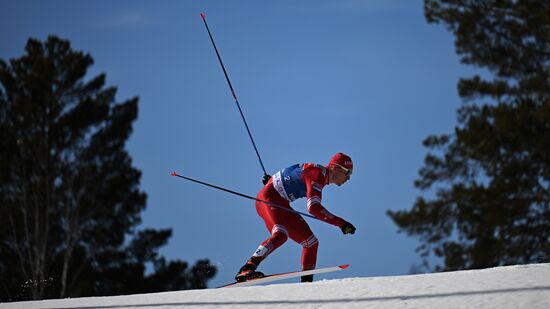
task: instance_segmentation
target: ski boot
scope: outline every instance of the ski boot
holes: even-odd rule
[[[253,262],[249,261],[243,266],[242,266],[238,273],[236,274],[235,279],[238,282],[242,282],[250,280],[264,277],[264,274],[261,272],[257,272],[256,269],[257,267]]]
[[[303,275],[305,276],[301,276],[301,281],[302,283],[307,282],[313,282],[313,275]]]

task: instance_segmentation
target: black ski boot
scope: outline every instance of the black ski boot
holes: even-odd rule
[[[301,280],[302,284],[304,282],[313,282],[313,275],[303,275],[305,276],[301,276]]]
[[[236,273],[235,280],[238,282],[242,282],[250,280],[264,277],[264,275],[262,272],[258,272],[256,271],[257,265],[253,263],[253,262],[249,260],[244,266],[243,265],[237,274]]]

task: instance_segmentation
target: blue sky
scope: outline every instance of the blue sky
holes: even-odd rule
[[[0,0],[0,59],[22,56],[28,36],[44,40],[51,34],[70,40],[74,49],[90,53],[95,61],[88,78],[105,71],[108,85],[118,86],[118,102],[140,96],[139,116],[127,146],[135,166],[143,172],[141,187],[149,196],[141,228],[173,228],[173,238],[160,252],[169,259],[181,259],[194,263],[197,259],[208,258],[220,269],[211,286],[227,283],[268,234],[251,201],[169,176],[172,171],[255,196],[261,187],[262,172],[199,14],[204,12],[267,170],[270,174],[295,163],[306,162],[325,164],[339,150],[352,156],[355,166],[353,178],[342,187],[330,186],[324,190],[323,204],[332,212],[353,223],[357,228],[356,235],[342,235],[338,228],[313,220],[307,220],[320,242],[317,267],[351,263],[349,270],[318,278],[406,274],[421,259],[415,252],[418,241],[399,233],[385,211],[411,208],[420,192],[412,186],[427,152],[421,141],[429,135],[451,133],[456,123],[456,109],[461,105],[456,86],[459,78],[471,76],[474,70],[461,64],[454,50],[453,37],[442,25],[428,25],[423,14],[423,2],[419,0],[369,1],[348,0],[330,1],[79,1],[58,0],[52,1]],[[261,270],[268,273],[299,269],[301,248],[290,240],[262,264]],[[293,205],[296,210],[306,212],[305,200],[298,200]]]

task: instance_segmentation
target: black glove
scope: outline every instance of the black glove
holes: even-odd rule
[[[347,222],[341,227],[343,234],[353,234],[355,233],[356,229],[351,223]]]
[[[271,178],[271,176],[266,173],[267,174],[264,174],[262,182],[265,186]]]

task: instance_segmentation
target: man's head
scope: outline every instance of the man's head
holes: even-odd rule
[[[346,181],[350,179],[353,169],[353,163],[351,159],[348,155],[341,153],[336,153],[331,159],[327,167],[329,171],[329,183],[334,183],[339,186],[346,182]]]

